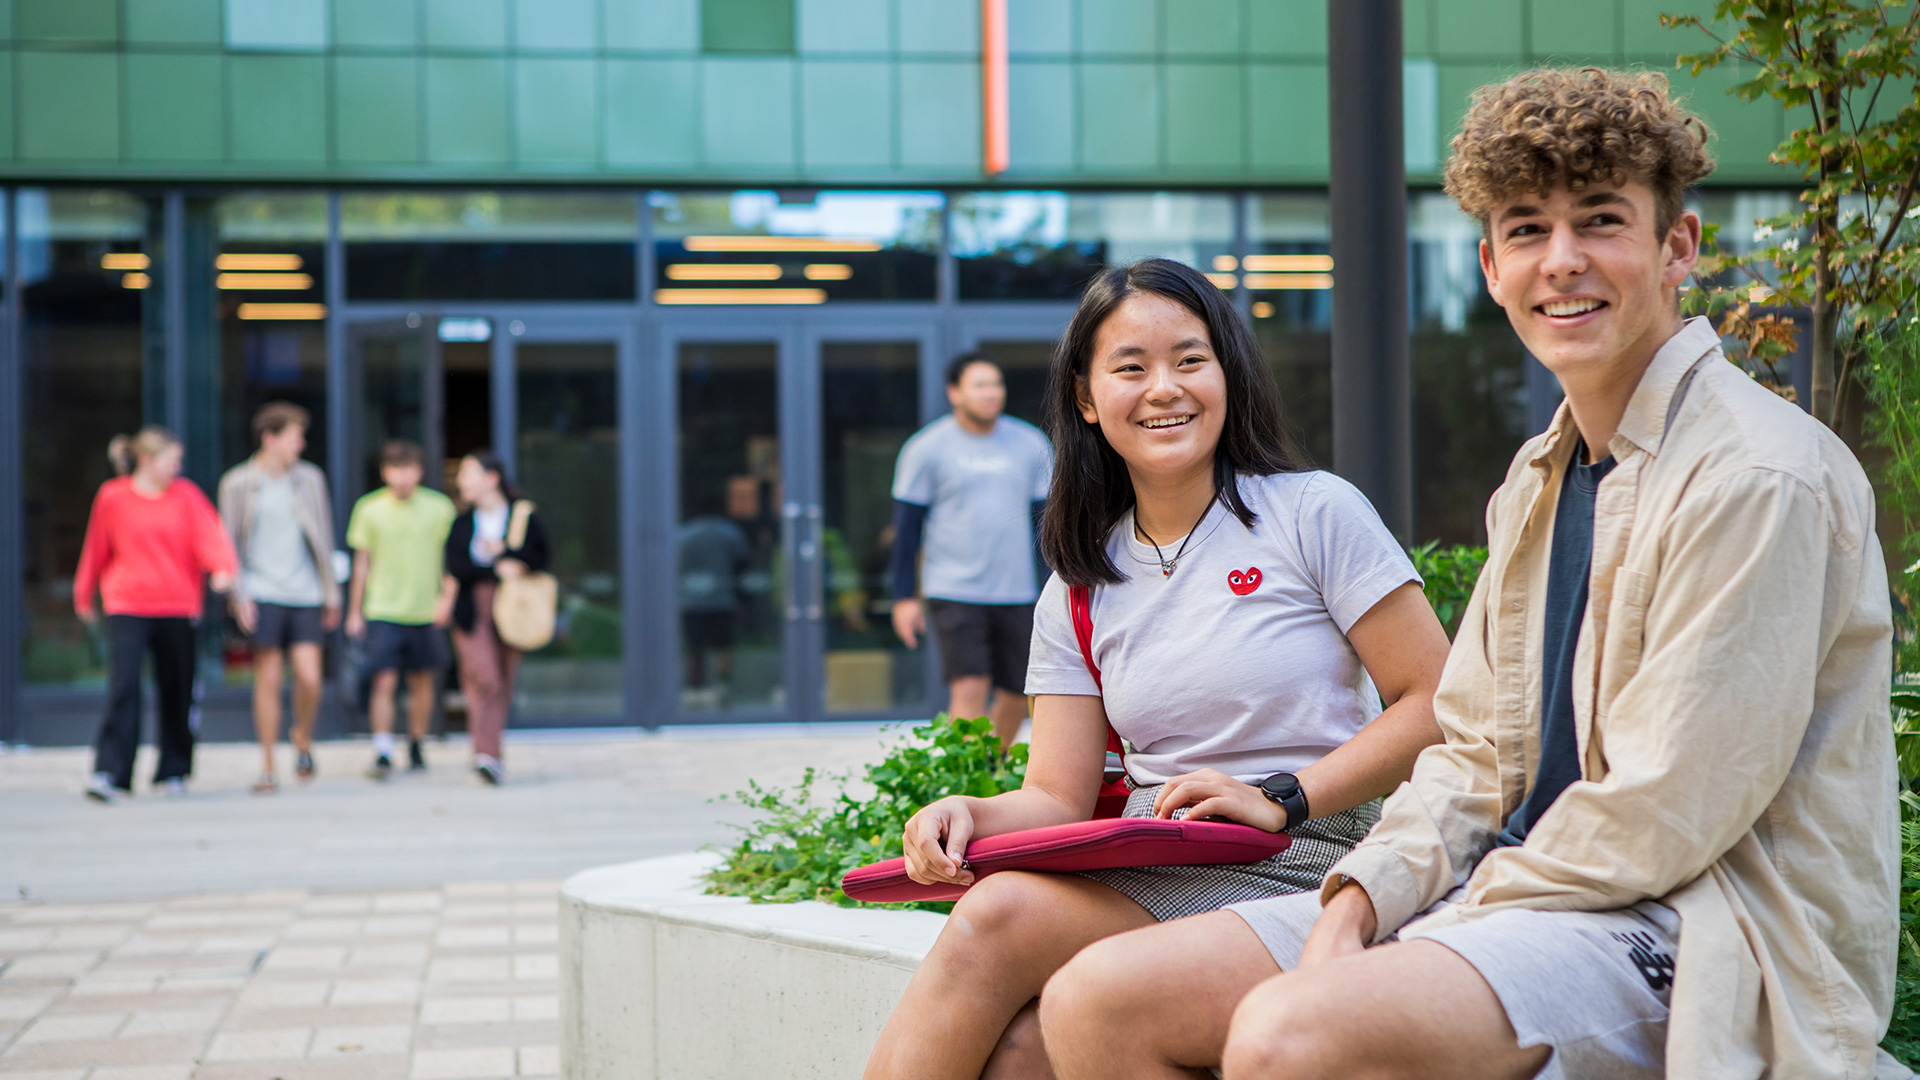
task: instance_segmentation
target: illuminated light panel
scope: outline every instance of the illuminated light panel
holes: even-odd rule
[[[1262,319],[1274,317],[1276,311],[1275,306],[1270,302],[1260,301],[1252,304],[1251,313],[1256,318]]]
[[[688,264],[668,264],[664,275],[671,280],[700,281],[765,281],[776,280],[782,276],[782,267],[777,264]]]
[[[1229,291],[1237,287],[1238,281],[1236,275],[1229,273],[1209,273],[1205,275],[1217,288],[1223,291]]]
[[[1215,271],[1225,273],[1231,273],[1239,268],[1238,260],[1232,255],[1217,255],[1212,260],[1212,266]]]
[[[1260,290],[1326,290],[1333,288],[1333,275],[1323,273],[1294,273],[1272,274],[1251,273],[1246,276],[1246,284],[1249,289]]]
[[[144,271],[150,267],[150,258],[146,254],[135,252],[109,253],[102,256],[100,263],[101,269],[112,271]]]
[[[223,290],[264,290],[303,291],[313,288],[313,279],[310,274],[248,273],[221,273],[216,280],[217,288]]]
[[[825,290],[805,288],[783,289],[667,288],[655,290],[655,302],[664,305],[808,305],[824,303],[826,298]]]
[[[684,250],[703,252],[879,252],[883,245],[876,241],[795,236],[690,236],[681,241]]]
[[[305,266],[302,256],[290,254],[228,253],[216,257],[216,269],[223,271],[299,271]]]
[[[327,305],[318,303],[241,303],[238,309],[238,317],[243,320],[270,320],[285,321],[326,319]]]
[[[135,290],[142,290],[151,286],[151,279],[149,275],[143,272],[131,272],[123,275],[121,282],[122,287]]]
[[[1329,255],[1248,255],[1244,261],[1245,269],[1258,272],[1327,272],[1333,269],[1333,258]]]
[[[804,275],[808,280],[823,281],[848,281],[853,275],[853,269],[849,264],[807,264],[804,269]]]

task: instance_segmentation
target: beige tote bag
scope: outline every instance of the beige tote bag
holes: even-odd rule
[[[558,597],[558,580],[550,573],[529,571],[511,580],[501,579],[496,587],[492,607],[492,616],[498,637],[506,644],[526,653],[545,647],[554,637]],[[514,503],[506,540],[506,548],[512,552],[524,546],[529,521],[535,508],[534,503],[523,499]]]

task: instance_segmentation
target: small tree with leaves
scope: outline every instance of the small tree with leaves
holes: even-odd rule
[[[1811,312],[1812,414],[1830,426],[1838,426],[1848,384],[1869,337],[1883,333],[1915,310],[1920,251],[1916,189],[1920,184],[1920,76],[1915,54],[1920,37],[1920,7],[1903,0],[1721,0],[1710,16],[1662,15],[1662,25],[1700,30],[1716,42],[1711,50],[1678,58],[1695,73],[1736,61],[1753,75],[1729,91],[1747,102],[1770,97],[1808,123],[1792,131],[1770,160],[1800,169],[1808,180],[1797,211],[1756,223],[1767,242],[1743,256],[1710,242],[1699,275],[1713,284],[1689,294],[1689,310],[1717,316],[1721,333],[1744,341],[1747,369],[1778,384],[1777,364],[1797,348],[1797,328],[1781,308],[1804,308]]]

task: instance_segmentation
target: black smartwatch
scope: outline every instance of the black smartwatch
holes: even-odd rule
[[[1310,817],[1307,799],[1295,774],[1282,772],[1272,775],[1261,781],[1257,786],[1268,799],[1280,805],[1287,814],[1286,830],[1306,821]]]

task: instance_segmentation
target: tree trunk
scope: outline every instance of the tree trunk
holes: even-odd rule
[[[1830,265],[1823,251],[1814,276],[1814,298],[1811,307],[1811,365],[1812,415],[1831,428],[1837,427],[1837,384],[1838,366],[1836,353],[1839,312],[1829,295],[1834,283]]]
[[[1840,310],[1831,296],[1837,284],[1834,267],[1839,245],[1837,199],[1822,198],[1812,239],[1815,253],[1814,286],[1811,307],[1812,323],[1811,360],[1812,416],[1837,430],[1839,398],[1837,344]],[[1817,92],[1818,129],[1824,134],[1836,131],[1842,122],[1840,86],[1830,81]],[[1819,179],[1822,184],[1847,166],[1843,150],[1823,153]],[[1814,48],[1824,69],[1832,71],[1837,63],[1838,44],[1825,34]]]

